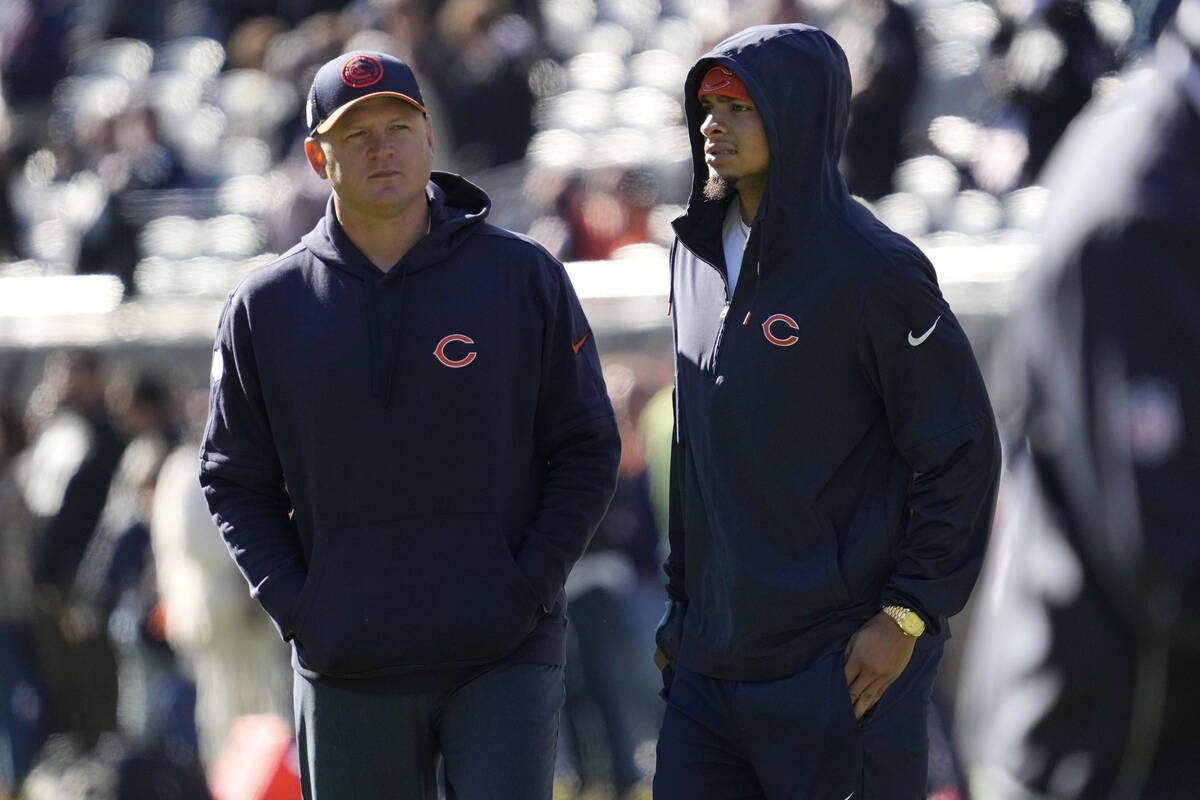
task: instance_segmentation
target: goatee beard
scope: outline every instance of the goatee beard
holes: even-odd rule
[[[703,188],[703,195],[707,201],[717,201],[725,199],[732,192],[732,187],[726,179],[715,173],[710,174]]]

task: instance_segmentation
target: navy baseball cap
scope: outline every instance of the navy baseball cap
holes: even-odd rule
[[[324,64],[316,74],[309,92],[306,108],[308,134],[326,133],[349,108],[359,101],[375,96],[393,96],[407,101],[424,113],[426,112],[415,75],[409,66],[396,57],[378,52],[354,51],[339,56]]]

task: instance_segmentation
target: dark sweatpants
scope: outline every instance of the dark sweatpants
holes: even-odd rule
[[[436,800],[438,763],[444,759],[447,800],[551,800],[560,711],[564,698],[563,667],[534,664],[516,664],[494,668],[457,689],[424,693],[395,693],[356,690],[295,676],[294,697],[301,783],[305,800]]]
[[[845,680],[841,652],[826,655],[801,672],[783,679],[763,682],[741,682],[713,679],[682,669],[665,675],[668,685],[663,694],[668,704],[659,738],[654,793],[656,800],[895,800],[925,799],[928,751],[927,713],[942,647],[916,653],[905,670],[861,723],[855,719]]]

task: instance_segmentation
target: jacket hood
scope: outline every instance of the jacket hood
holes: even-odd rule
[[[430,210],[430,231],[399,261],[399,266],[382,275],[351,241],[337,221],[332,196],[328,200],[325,217],[301,241],[316,257],[329,266],[344,270],[362,278],[377,278],[383,282],[397,280],[442,262],[486,220],[491,208],[490,199],[482,189],[458,175],[434,171],[426,187],[426,195]]]
[[[703,151],[704,138],[699,131],[703,118],[697,94],[703,75],[716,63],[725,66],[742,80],[761,117],[769,149],[768,183],[754,222],[767,220],[770,228],[806,234],[820,227],[827,216],[841,214],[850,196],[838,168],[848,123],[851,86],[848,63],[840,46],[827,33],[805,24],[753,26],[721,42],[692,66],[685,83],[684,105],[693,163],[693,183],[686,213],[674,223],[681,237],[694,241],[719,235],[720,224],[712,225],[713,218],[723,218],[728,201],[705,200],[702,190],[709,174]]]

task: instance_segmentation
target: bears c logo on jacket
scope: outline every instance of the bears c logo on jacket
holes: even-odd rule
[[[786,314],[773,314],[762,325],[765,338],[771,343],[777,346],[784,347],[792,346],[798,341],[798,337],[794,335],[786,335],[781,337],[772,332],[772,328],[782,333],[780,325],[798,332],[799,328],[795,320]]]
[[[460,343],[464,345],[473,345],[474,341],[469,337],[463,334],[451,334],[440,340],[433,352],[434,356],[445,366],[453,368],[460,368],[466,366],[476,359],[477,353],[473,350],[469,350],[460,358],[455,359],[448,356],[446,351],[448,346],[455,343]],[[461,352],[461,349],[456,347],[454,352]]]

